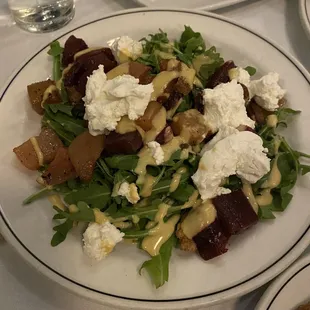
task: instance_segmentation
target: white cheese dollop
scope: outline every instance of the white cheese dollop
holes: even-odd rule
[[[212,149],[206,151],[200,160],[198,169],[192,178],[199,191],[202,198],[204,200],[220,195],[230,193],[231,191],[221,186],[221,184],[225,179],[225,178],[235,174],[244,179],[250,183],[255,183],[267,173],[270,171],[270,161],[265,152],[267,151],[263,146],[263,140],[257,135],[248,131],[243,131],[232,134],[216,143]]]
[[[238,68],[234,68],[230,69],[228,73],[230,80],[236,80],[237,82],[242,84],[248,87],[250,86],[251,78],[249,73],[244,69],[240,67],[236,67]]]
[[[134,40],[128,36],[123,36],[116,38],[109,41],[108,44],[111,49],[114,56],[118,62],[123,62],[122,57],[127,57],[133,60],[135,60],[141,56],[143,52],[143,46],[141,42]]]
[[[232,80],[231,82],[223,84],[218,85],[213,89],[204,89],[204,115],[206,123],[207,123],[212,131],[215,132],[222,126],[228,126],[236,128],[240,125],[245,125],[254,128],[255,122],[248,117],[246,111],[243,90],[242,86],[239,83],[238,85],[236,80]]]
[[[93,71],[93,73],[88,79],[86,86],[86,95],[83,99],[85,103],[85,119],[89,121],[88,124],[89,132],[94,136],[112,131],[116,129],[117,124],[123,115],[128,115],[130,120],[135,120],[144,114],[146,108],[149,102],[154,89],[152,84],[144,85],[139,85],[139,80],[129,75],[125,75],[119,76],[111,80],[107,80],[106,74],[104,73],[103,66],[101,64],[98,69]]]
[[[207,151],[213,148],[216,144],[218,142],[231,135],[239,132],[239,130],[235,128],[228,126],[224,126],[220,127],[218,132],[217,133],[203,148],[200,153],[201,156]]]
[[[130,183],[126,182],[123,182],[120,186],[117,194],[121,196],[124,196],[129,202],[133,204],[137,203],[140,199],[140,197],[138,193],[138,189],[135,183],[128,184]]]
[[[165,155],[163,150],[161,146],[158,142],[154,141],[150,141],[152,142],[147,143],[147,146],[151,149],[152,155],[155,160],[156,164],[159,165],[163,163],[164,161],[164,155]]]
[[[102,224],[94,223],[90,223],[83,235],[83,241],[84,245],[83,248],[86,255],[91,258],[99,261],[106,257],[110,253],[112,252],[117,243],[121,242],[125,233],[120,232],[114,225],[107,221]]]
[[[254,96],[256,103],[266,110],[271,111],[276,111],[279,107],[279,100],[283,98],[286,94],[286,90],[282,89],[278,84],[279,80],[279,73],[271,72],[266,75],[261,78],[262,79],[252,81],[250,87],[250,92],[252,96]]]

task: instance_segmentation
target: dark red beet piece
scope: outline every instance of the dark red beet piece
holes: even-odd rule
[[[117,66],[117,64],[111,51],[109,48],[104,48],[92,51],[91,51],[78,57],[74,64],[64,78],[64,87],[74,87],[77,92],[83,96],[85,95],[85,90],[87,81],[87,77],[91,75],[93,71],[97,69],[100,64],[104,65],[104,71],[107,73],[112,69]]]
[[[214,222],[195,236],[194,235],[193,239],[197,247],[197,249],[201,257],[205,260],[209,260],[225,253],[227,250],[226,246],[229,239],[230,235],[226,233],[222,226],[220,221],[217,218]]]
[[[218,85],[224,83],[228,83],[230,80],[228,73],[229,70],[236,67],[233,61],[227,61],[220,67],[219,67],[209,79],[206,85],[206,88],[211,88],[211,89],[215,88]]]
[[[108,156],[117,155],[117,154],[122,155],[136,154],[138,150],[142,147],[143,143],[142,138],[139,132],[137,131],[127,133],[123,134],[120,134],[113,131],[113,132],[106,136],[105,143],[104,155]]]
[[[258,217],[248,200],[241,189],[232,192],[228,194],[218,196],[212,199],[212,201],[217,211],[217,217],[220,221],[223,227],[228,234],[233,235],[240,233],[246,229],[252,226],[257,223]]]
[[[87,44],[85,43],[83,39],[77,38],[73,35],[71,35],[67,40],[65,43],[62,58],[62,63],[63,67],[67,67],[70,63],[73,63],[74,59],[74,55],[80,51],[81,51],[88,48]]]
[[[166,101],[163,102],[163,105],[166,109],[168,111],[176,107],[178,103],[183,97],[183,95],[182,94],[175,91],[173,91],[169,96]]]
[[[172,140],[173,136],[173,132],[170,126],[168,125],[166,125],[166,126],[157,136],[155,140],[157,142],[162,145],[167,143]]]
[[[272,113],[273,112],[267,111],[260,106],[256,103],[254,98],[253,98],[246,107],[248,116],[253,120],[257,122],[257,123],[261,125],[265,123],[266,121],[266,117]]]
[[[203,95],[203,90],[198,89],[194,89],[193,92],[194,104],[194,108],[198,110],[201,114],[204,114],[204,110]]]

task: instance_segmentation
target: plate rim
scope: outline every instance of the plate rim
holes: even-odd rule
[[[310,39],[310,16],[308,16],[307,9],[307,0],[299,0],[299,12],[301,23],[305,32],[306,32],[308,39]]]
[[[0,204],[0,230],[5,238],[26,261],[41,273],[72,292],[89,299],[102,303],[127,309],[134,306],[134,309],[180,309],[180,306],[193,309],[201,306],[214,304],[228,300],[245,294],[259,287],[275,277],[297,259],[307,247],[310,242],[310,223],[305,231],[291,248],[273,263],[262,271],[248,279],[226,289],[216,292],[199,296],[187,298],[168,300],[154,300],[131,298],[106,293],[87,287],[68,278],[50,267],[34,255],[31,251],[27,249],[15,234],[7,220]],[[291,62],[310,84],[310,74],[296,58],[288,53],[278,44],[272,40],[241,24],[229,18],[213,13],[187,9],[165,8],[135,8],[137,9],[123,10],[109,14],[97,19],[92,20],[66,32],[54,39],[55,40],[60,39],[74,31],[100,21],[118,16],[134,14],[135,13],[162,12],[183,13],[197,15],[208,18],[213,18],[240,28],[263,40],[277,50]],[[49,46],[45,45],[36,52],[36,53],[21,64],[11,75],[1,90],[0,103],[11,84],[28,63]]]
[[[215,4],[200,6],[193,9],[200,10],[206,10],[213,11],[219,9],[224,8],[235,5],[240,4],[250,0],[232,0],[224,1],[226,0],[221,0],[219,3]],[[145,2],[144,0],[133,0],[137,3],[146,7],[156,9],[156,6],[148,6]],[[182,9],[181,7],[180,9]]]
[[[308,254],[303,257],[299,259],[279,276],[275,280],[268,288],[264,293],[256,307],[255,310],[269,310],[272,305],[285,287],[301,272],[305,269],[310,267],[310,254]]]

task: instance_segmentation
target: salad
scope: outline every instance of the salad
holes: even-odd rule
[[[300,113],[286,106],[285,91],[279,84],[279,75],[273,71],[262,77],[255,77],[256,69],[250,66],[244,68],[236,65],[232,60],[224,60],[214,45],[208,48],[201,34],[186,26],[179,39],[173,42],[163,30],[136,41],[126,35],[107,41],[107,47],[89,47],[83,39],[70,36],[62,47],[58,41],[52,42],[48,53],[53,59],[53,74],[51,79],[28,85],[29,102],[36,113],[42,115],[42,131],[13,150],[20,162],[27,168],[38,172],[37,182],[41,189],[24,200],[24,205],[47,196],[54,208],[54,233],[50,242],[53,247],[59,245],[76,226],[85,226],[82,243],[85,254],[95,260],[101,260],[112,252],[117,244],[127,239],[151,256],[140,266],[140,273],[146,271],[157,289],[168,280],[170,259],[173,248],[199,254],[203,260],[210,260],[226,252],[229,239],[261,221],[275,219],[275,214],[286,209],[292,198],[291,190],[295,185],[299,174],[304,175],[310,171],[310,166],[300,162],[300,158],[310,158],[307,154],[292,149],[284,137],[277,132],[278,127],[287,127],[289,118]]]

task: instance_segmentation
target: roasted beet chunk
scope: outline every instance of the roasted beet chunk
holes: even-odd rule
[[[129,65],[129,75],[131,75],[138,79],[139,79],[139,83],[145,85],[151,83],[154,77],[150,75],[151,69],[151,67],[145,65],[137,62],[130,62]]]
[[[191,85],[186,81],[184,77],[179,77],[175,85],[175,91],[185,96],[189,94],[190,93],[192,89]]]
[[[77,38],[73,35],[71,35],[67,40],[65,43],[62,58],[62,64],[64,68],[74,61],[74,55],[80,51],[81,51],[88,48],[87,44],[82,39],[78,38]]]
[[[226,61],[221,67],[216,70],[214,74],[210,77],[206,85],[206,88],[214,88],[218,85],[224,83],[228,83],[230,80],[228,73],[229,70],[236,67],[233,61]]]
[[[204,107],[203,94],[203,90],[198,88],[194,88],[193,91],[194,104],[194,108],[198,110],[201,114],[204,114]]]
[[[166,126],[157,136],[155,140],[157,142],[162,145],[167,143],[172,140],[174,136],[171,127],[168,125],[166,125]]]
[[[212,201],[217,211],[217,216],[225,230],[229,234],[234,235],[239,233],[257,223],[258,217],[248,200],[241,189],[228,194],[222,195],[215,197]]]
[[[51,87],[55,86],[55,82],[49,79],[44,81],[31,84],[27,86],[28,95],[30,103],[32,107],[37,113],[42,115],[44,112],[44,110],[42,106],[42,102],[44,98],[44,94],[47,89]],[[47,103],[60,103],[61,101],[57,88],[55,88],[55,91],[48,96],[49,102],[44,102]]]
[[[57,152],[55,158],[44,172],[42,175],[43,180],[44,180],[47,185],[55,185],[63,183],[73,178],[75,178],[76,174],[73,166],[70,160],[68,152],[68,149],[64,147],[60,147]]]
[[[105,146],[104,155],[108,156],[112,156],[118,154],[128,155],[131,154],[136,154],[139,149],[141,148],[143,143],[142,138],[139,132],[138,131],[134,131],[124,134],[120,134],[115,132],[111,132],[110,134],[106,136],[105,142]]]
[[[266,117],[272,113],[265,110],[256,103],[254,99],[253,98],[247,106],[247,113],[250,118],[256,122],[261,125],[265,123],[266,121]]]
[[[176,107],[181,99],[183,98],[183,96],[182,94],[175,91],[173,91],[170,95],[163,103],[163,105],[166,109],[168,111]]]
[[[109,48],[103,48],[91,51],[78,57],[71,68],[65,76],[64,79],[64,85],[67,89],[71,101],[75,102],[79,102],[81,98],[85,95],[85,91],[87,80],[87,78],[91,75],[93,71],[97,69],[100,64],[104,65],[104,70],[106,73],[112,69],[117,66],[117,64],[111,51]]]
[[[209,260],[227,252],[227,248],[226,248],[228,240],[230,236],[226,233],[221,225],[220,221],[217,218],[213,223],[193,237],[193,239],[197,247],[197,249],[201,257],[205,260]]]
[[[105,137],[104,135],[92,136],[87,130],[74,139],[68,149],[70,159],[74,167],[77,174],[81,180],[86,181],[90,181],[92,177],[96,162],[100,156],[103,150]]]

